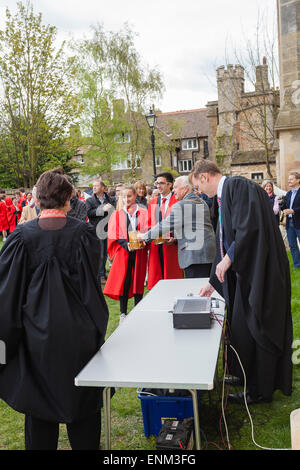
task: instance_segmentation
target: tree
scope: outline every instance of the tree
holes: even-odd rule
[[[163,88],[162,80],[159,71],[143,66],[141,58],[135,48],[134,41],[135,35],[126,24],[119,32],[106,32],[102,26],[98,25],[94,30],[93,38],[77,45],[81,64],[78,71],[81,88],[81,95],[84,111],[84,126],[88,133],[88,138],[84,140],[89,144],[86,172],[92,174],[105,172],[110,177],[113,166],[119,161],[130,160],[128,170],[132,179],[136,177],[137,159],[141,163],[149,143],[148,129],[144,115],[148,103],[160,95]]]
[[[64,52],[65,42],[57,50],[55,44],[57,32],[56,27],[42,24],[42,13],[35,15],[32,6],[28,0],[25,4],[18,2],[17,7],[17,12],[14,17],[7,8],[6,13],[6,29],[0,32],[0,75],[3,91],[3,98],[0,105],[3,118],[2,127],[2,138],[6,145],[7,150],[12,155],[13,171],[17,181],[26,187],[32,186],[35,182],[43,165],[39,162],[49,153],[49,145],[52,149],[52,155],[58,153],[69,126],[75,122],[79,111],[79,103],[72,86],[72,80],[74,76],[74,62],[72,58],[67,59]],[[1,158],[6,159],[7,152]],[[56,142],[59,148],[54,148]]]

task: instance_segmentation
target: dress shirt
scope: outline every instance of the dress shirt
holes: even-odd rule
[[[290,207],[288,208],[292,209],[293,204],[297,193],[300,187],[299,185],[298,188],[294,190],[291,190],[291,191]],[[291,218],[293,217],[293,214],[289,214],[288,217]]]
[[[227,242],[225,236],[223,236],[223,244],[225,248],[227,254],[232,262],[234,261],[234,252],[235,242],[231,242],[233,243],[229,247]],[[222,177],[219,182],[217,190],[217,196],[221,201],[221,205],[222,203],[222,195],[224,183],[227,178],[226,176],[222,176]],[[222,224],[222,229],[223,227],[223,222]]]
[[[135,231],[136,230],[137,222],[137,214],[138,208],[137,204],[135,210],[133,214],[130,214],[127,209],[126,206],[123,209],[124,211],[127,215],[129,219],[130,225],[128,228],[129,232],[131,226],[131,231]]]
[[[165,199],[165,205],[164,218],[167,212],[170,199],[172,195],[172,192],[171,192],[166,196],[162,196],[161,194],[160,198],[161,196],[161,202],[162,204],[162,200]]]

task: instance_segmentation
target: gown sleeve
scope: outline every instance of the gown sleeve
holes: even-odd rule
[[[5,363],[7,363],[16,352],[22,335],[23,326],[22,317],[22,305],[26,299],[27,279],[27,253],[22,238],[20,228],[16,228],[13,233],[9,236],[0,253],[0,339],[5,345]]]
[[[101,254],[101,247],[99,238],[96,236],[94,227],[89,224],[85,224],[80,238],[80,242],[76,254],[79,277],[80,293],[80,298],[91,319],[94,323],[100,335],[100,339],[99,348],[103,344],[106,332],[109,314],[106,302],[103,295],[98,277]]]

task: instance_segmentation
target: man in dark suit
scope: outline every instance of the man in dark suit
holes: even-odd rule
[[[217,252],[211,271],[209,283],[198,292],[202,296],[211,296],[215,289],[225,300],[227,308],[227,323],[228,329],[226,345],[225,366],[234,377],[242,382],[244,375],[241,368],[245,371],[247,391],[246,398],[248,404],[271,401],[275,390],[280,389],[286,396],[292,393],[292,347],[293,335],[291,311],[291,291],[289,263],[282,237],[274,216],[271,210],[267,193],[256,183],[243,177],[226,178],[212,161],[201,160],[196,163],[191,176],[193,184],[210,197],[217,195],[220,209],[217,231]],[[243,394],[228,394],[229,400],[239,404],[245,403]]]
[[[292,257],[295,268],[300,268],[300,251],[298,246],[297,239],[300,241],[300,176],[300,172],[291,172],[288,178],[288,185],[291,190],[287,192],[285,203],[282,207],[283,211],[286,216],[286,230]]]
[[[106,235],[109,216],[114,209],[112,202],[109,197],[105,192],[105,184],[101,181],[98,180],[93,183],[93,195],[86,200],[87,215],[90,223],[94,226],[97,234],[100,239],[101,245],[101,249],[102,253],[100,267],[100,273],[101,283],[105,283],[106,277],[106,273],[105,268],[107,257],[107,235]]]

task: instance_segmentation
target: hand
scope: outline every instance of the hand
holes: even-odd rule
[[[103,206],[103,210],[106,212],[109,212],[113,206],[109,203],[108,203]]]
[[[225,274],[232,264],[232,263],[228,255],[226,254],[221,262],[217,265],[216,270],[216,275],[220,282],[223,283],[225,279]]]
[[[176,239],[172,237],[171,237],[164,243],[167,245],[173,245],[175,243]]]
[[[199,296],[204,297],[210,297],[214,291],[215,289],[210,285],[212,284],[208,283],[202,288],[201,288],[199,292]]]
[[[286,209],[282,212],[286,215],[292,214],[293,215],[294,214],[294,210],[292,209]]]

